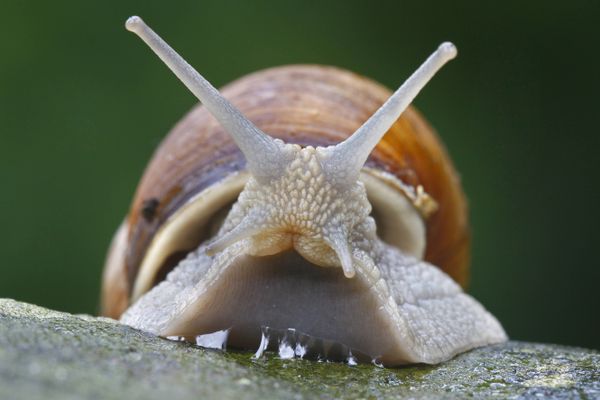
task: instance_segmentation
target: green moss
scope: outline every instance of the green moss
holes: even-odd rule
[[[592,398],[600,396],[600,354],[596,351],[560,346],[513,342],[474,350],[438,366],[419,365],[393,369],[380,368],[372,365],[348,366],[344,364],[296,360],[281,360],[271,353],[259,360],[254,360],[249,352],[221,352],[206,350],[188,344],[168,341],[145,334],[107,319],[71,315],[9,300],[0,300],[0,398],[21,399],[120,399],[124,398],[139,399],[256,398],[343,398],[354,399],[411,397],[416,398],[489,398],[552,396],[560,398]]]

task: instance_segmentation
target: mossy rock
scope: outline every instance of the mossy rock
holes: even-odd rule
[[[258,361],[252,360],[250,353],[209,351],[192,345],[165,340],[137,331],[110,319],[72,315],[14,301],[0,299],[0,399],[203,399],[214,398],[261,399],[346,398],[353,399],[409,397],[414,398],[538,398],[543,395],[558,398],[600,398],[600,352],[563,346],[513,342],[473,350],[438,366],[413,366],[395,369],[387,369],[369,365],[350,366],[338,363],[327,363],[304,360],[281,360],[272,354]]]

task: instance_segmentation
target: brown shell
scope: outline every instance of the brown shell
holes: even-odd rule
[[[350,135],[378,109],[391,94],[389,90],[371,80],[338,68],[308,65],[299,65],[273,68],[250,74],[226,86],[221,92],[226,97],[263,131],[286,142],[312,146],[337,144]],[[125,280],[127,284],[105,281],[103,295],[103,313],[116,318],[123,312],[142,258],[154,234],[163,222],[195,194],[234,171],[245,168],[245,160],[231,138],[201,105],[192,109],[172,130],[155,153],[147,168],[135,195],[127,222],[129,226],[124,272],[113,274],[114,279]],[[406,184],[415,187],[419,185],[438,203],[439,208],[426,220],[427,234],[426,260],[440,267],[462,285],[467,284],[470,242],[466,202],[458,176],[446,151],[435,132],[414,108],[409,108],[390,129],[371,155],[367,164],[390,172]]]

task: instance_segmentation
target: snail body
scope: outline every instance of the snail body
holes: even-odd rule
[[[470,348],[506,340],[502,327],[484,308],[460,289],[467,279],[469,240],[465,200],[453,166],[437,137],[417,112],[407,106],[425,83],[456,52],[452,44],[444,43],[388,101],[389,91],[374,82],[334,67],[296,66],[274,68],[249,75],[223,89],[223,97],[135,16],[126,25],[146,41],[203,103],[178,124],[156,152],[138,188],[130,214],[115,236],[108,258],[103,287],[103,312],[125,323],[162,336],[193,337],[229,329],[229,344],[238,348],[257,347],[262,327],[290,328],[337,343],[389,365],[417,362],[438,363]]]

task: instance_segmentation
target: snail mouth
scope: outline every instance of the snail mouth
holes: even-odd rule
[[[219,331],[229,333],[225,336],[227,348],[263,351],[268,343],[282,350],[293,348],[297,356],[310,356],[332,360],[379,359],[388,352],[391,345],[393,324],[375,289],[357,275],[354,279],[345,278],[341,268],[324,268],[311,263],[292,250],[269,256],[238,255],[215,273],[209,272],[216,266],[207,267],[201,276],[205,256],[199,249],[196,254],[179,265],[167,279],[138,301],[122,318],[124,323],[167,337],[177,337],[203,344],[202,338],[212,338],[211,334]]]

